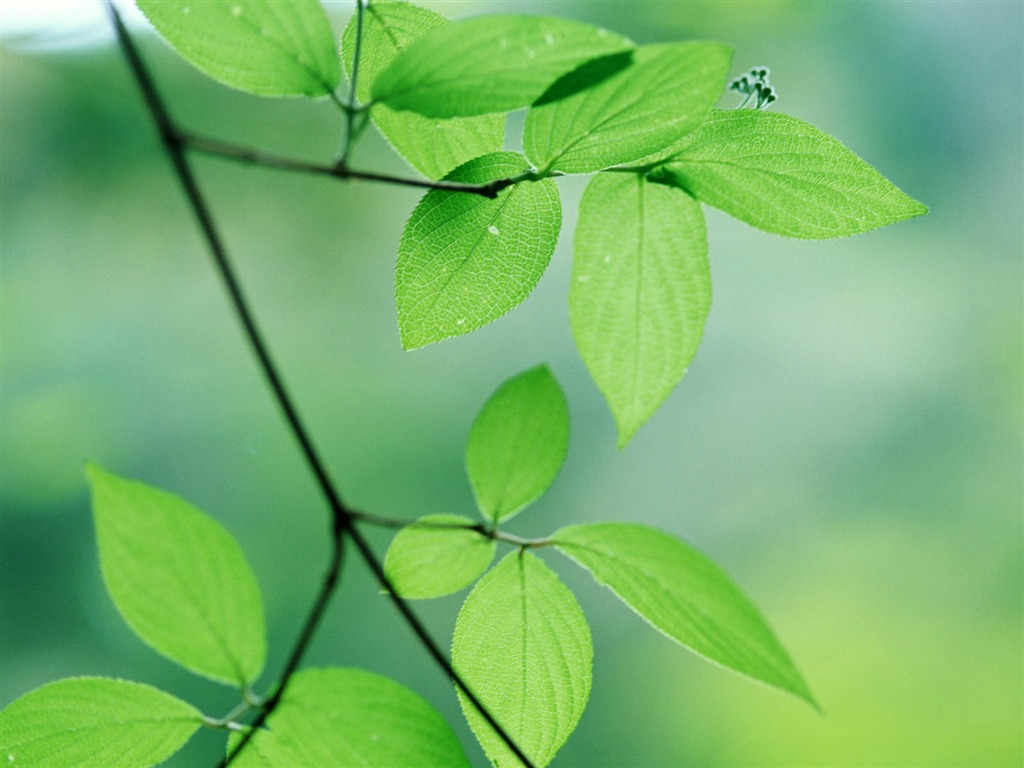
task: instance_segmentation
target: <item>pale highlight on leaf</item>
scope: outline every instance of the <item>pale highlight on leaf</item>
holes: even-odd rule
[[[789,656],[754,605],[712,560],[686,543],[654,528],[633,523],[595,523],[565,527],[551,537],[557,548],[592,573],[597,582],[606,586],[634,611],[662,633],[713,662],[800,697],[816,708],[817,704]]]
[[[202,714],[184,701],[153,687],[118,679],[83,677],[55,681],[24,695],[7,706],[0,714],[0,764],[13,768],[45,766],[49,768],[145,768],[163,763],[183,746],[203,723]]]
[[[345,668],[312,668],[297,672],[286,689],[281,703],[268,718],[267,729],[258,733],[233,764],[239,768],[301,767],[364,768],[371,766],[413,768],[469,768],[469,762],[456,736],[444,718],[422,697],[391,679],[361,669]]]
[[[139,482],[122,479],[91,463],[86,470],[92,491],[93,511],[103,576],[108,591],[122,617],[145,643],[190,671],[241,688],[253,682],[263,669],[266,653],[266,634],[261,597],[256,580],[236,540],[220,523],[178,497]]]
[[[323,96],[332,92],[340,82],[339,59],[328,20],[318,0],[147,0],[136,0],[138,6],[158,31],[181,56],[209,76],[231,87],[262,96]]]
[[[688,42],[641,46],[634,52],[632,65],[593,86],[573,95],[531,108],[524,127],[523,151],[539,168],[574,173],[586,173],[651,157],[698,127],[720,95],[731,60],[731,49],[724,45],[704,42]],[[587,77],[587,70],[599,70],[602,61],[585,65],[556,83],[549,93],[568,81]]]
[[[559,384],[546,366],[539,366],[506,381],[489,399],[473,423],[466,448],[466,468],[479,509],[486,519],[496,522],[507,520],[541,496],[551,486],[563,463],[568,449],[569,431],[568,405]]]
[[[482,578],[466,600],[459,613],[452,642],[452,662],[457,671],[527,757],[539,767],[547,765],[574,730],[587,704],[591,686],[593,651],[589,627],[575,597],[540,559],[526,551],[510,553]],[[465,716],[488,757],[496,766],[514,766],[522,764],[461,693],[459,697]]]
[[[581,201],[575,240],[569,307],[573,336],[583,362],[608,403],[618,427],[618,446],[623,448],[639,428],[653,414],[681,379],[700,344],[712,297],[704,217],[698,203],[681,190],[651,182],[636,173],[599,174],[590,181]]]
[[[466,517],[440,514],[423,517],[401,530],[394,538],[386,553],[384,567],[389,581],[397,594],[408,599],[428,599],[450,594],[470,585],[485,571],[492,561],[497,543],[471,528],[475,523]]]
[[[631,49],[632,44],[620,36],[580,22],[553,17],[517,15],[490,15],[460,21],[432,30],[407,48],[377,79],[373,87],[373,99],[397,110],[411,110],[429,117],[444,118],[510,111],[532,104],[559,77],[589,60]]]
[[[434,119],[424,117],[414,112],[397,112],[381,103],[370,108],[370,115],[375,125],[396,150],[415,168],[429,178],[439,179],[458,166],[478,156],[501,150],[504,142],[505,119],[503,115],[494,114],[468,118]],[[364,103],[370,100],[372,86],[378,76],[403,50],[429,30],[448,24],[447,20],[438,13],[404,2],[373,3],[365,9],[357,90],[358,99]],[[356,20],[354,14],[342,35],[341,46],[345,67],[350,76],[355,52]]]
[[[399,328],[403,349],[414,349],[474,330],[502,316],[523,301],[535,287],[550,261],[560,229],[561,211],[557,188],[549,178],[535,182],[521,182],[502,190],[494,200],[470,193],[432,190],[424,196],[408,220],[399,245],[395,286]],[[518,175],[529,167],[524,158],[515,153],[502,152],[475,159],[455,170],[446,178],[453,181],[477,184]]]
[[[785,114],[753,110],[716,110],[687,147],[657,171],[662,180],[682,187],[701,200],[753,226],[775,234],[804,239],[822,239],[849,236],[925,214],[928,207],[908,196],[836,139],[805,122]]]

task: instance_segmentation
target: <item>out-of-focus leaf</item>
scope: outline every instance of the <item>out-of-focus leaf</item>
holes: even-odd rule
[[[253,682],[263,669],[266,653],[266,635],[261,596],[253,574],[237,542],[221,524],[181,498],[142,483],[118,477],[91,463],[86,469],[92,490],[94,517],[104,582],[119,612],[132,629],[154,649],[189,670],[212,679],[243,687]]]
[[[81,677],[64,679],[47,684],[17,699],[0,712],[0,763],[11,768],[45,766],[49,768],[140,768],[157,765],[178,751],[204,722],[201,713],[184,701],[150,686],[118,679]]]

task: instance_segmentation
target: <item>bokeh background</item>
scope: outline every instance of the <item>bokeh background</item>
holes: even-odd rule
[[[413,353],[400,351],[392,299],[393,258],[403,222],[420,195],[410,190],[303,177],[197,157],[195,165],[275,353],[348,502],[395,517],[474,512],[461,460],[474,412],[505,377],[546,360],[567,390],[574,429],[568,461],[550,493],[513,523],[515,533],[538,536],[575,521],[630,520],[652,523],[685,538],[715,557],[762,607],[824,705],[823,716],[794,699],[706,664],[658,635],[554,552],[541,554],[577,592],[593,627],[596,657],[593,695],[579,728],[555,761],[560,766],[1019,766],[1024,761],[1022,643],[1022,335],[1024,164],[1022,141],[1024,5],[1018,2],[478,2],[424,3],[451,17],[501,10],[562,15],[606,25],[641,42],[715,38],[735,45],[734,75],[753,65],[770,66],[783,110],[833,133],[932,211],[928,216],[848,240],[806,243],[770,236],[708,210],[715,301],[703,346],[684,382],[624,452],[616,452],[613,421],[572,347],[565,300],[580,179],[560,179],[566,216],[552,267],[528,302],[485,330]],[[217,517],[241,540],[266,595],[272,671],[279,669],[326,562],[326,512],[264,386],[97,4],[32,3],[33,27],[13,1],[5,4],[0,74],[2,149],[2,482],[0,704],[60,676],[116,675],[162,686],[216,716],[231,706],[231,693],[180,671],[136,640],[117,615],[101,583],[82,470],[85,459],[178,493]],[[313,160],[330,160],[341,137],[338,114],[326,104],[256,99],[208,82],[147,31],[134,28],[177,118],[195,131]],[[308,663],[358,665],[390,675],[422,693],[454,722],[474,761],[483,764],[449,687],[354,558]],[[462,595],[419,606],[438,639],[447,644]],[[171,765],[212,765],[221,747],[220,735],[204,731]],[[406,172],[379,139],[367,136],[356,155],[360,167]],[[352,5],[328,5],[339,34]],[[382,553],[390,534],[373,533]]]

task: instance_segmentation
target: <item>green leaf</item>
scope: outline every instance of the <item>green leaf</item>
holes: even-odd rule
[[[388,678],[359,669],[343,668],[302,669],[294,676],[286,689],[280,704],[268,718],[266,730],[261,730],[233,764],[241,768],[265,768],[285,766],[330,766],[334,768],[364,768],[368,766],[402,766],[406,768],[468,768],[469,762],[455,734],[439,713],[417,694]]]
[[[583,23],[554,17],[518,15],[490,15],[460,21],[433,29],[408,47],[375,81],[372,91],[373,99],[397,110],[412,110],[426,116],[441,118],[510,111],[532,104],[559,77],[590,60],[630,49],[633,44],[618,35]]]
[[[558,383],[547,367],[541,365],[508,380],[492,395],[476,418],[470,432],[466,452],[466,468],[478,506],[485,518],[496,523],[510,518],[542,495],[555,479],[565,459],[569,437],[569,417],[566,399]]]
[[[906,195],[836,139],[798,119],[781,113],[753,110],[715,111],[689,145],[658,171],[662,180],[682,187],[701,200],[749,224],[772,233],[804,239],[834,238],[852,235],[925,214],[928,208]]]
[[[654,413],[683,376],[700,343],[711,300],[711,288],[703,214],[698,203],[681,190],[651,182],[636,173],[608,173],[593,177],[581,200],[574,246],[573,272],[569,298],[570,320],[575,343],[587,368],[608,403],[618,426],[618,446],[623,448],[639,427]]]
[[[452,664],[478,698],[527,757],[538,767],[547,765],[574,730],[586,706],[591,686],[593,652],[589,627],[573,595],[541,560],[526,551],[510,553],[479,581],[462,606],[455,627],[452,646]],[[496,765],[509,766],[521,763],[460,690],[459,700],[469,724],[490,760]]]
[[[817,708],[817,704],[797,669],[757,609],[726,574],[709,558],[686,543],[654,528],[632,523],[597,523],[571,526],[559,530],[551,537],[556,547],[592,573],[597,582],[607,587],[634,611],[662,633],[713,662],[796,695]]]
[[[471,193],[432,190],[425,195],[411,215],[401,238],[396,269],[396,300],[402,345],[406,349],[415,349],[440,340],[470,332],[502,316],[524,300],[534,288],[546,268],[555,247],[561,222],[561,211],[557,188],[550,179],[517,183],[500,192],[495,200]],[[526,159],[516,153],[502,152],[480,157],[458,168],[445,178],[452,181],[477,184],[515,176],[527,169]]]
[[[415,168],[429,178],[439,179],[456,167],[478,156],[501,150],[504,142],[505,119],[502,114],[444,120],[426,118],[413,112],[398,112],[380,103],[370,108],[370,115],[375,125],[396,150]],[[373,3],[365,9],[364,14],[357,87],[357,97],[365,103],[371,99],[371,87],[381,72],[410,44],[429,30],[447,24],[447,20],[438,13],[404,2]],[[346,70],[351,77],[356,45],[356,15],[352,16],[342,35],[341,47]]]
[[[231,87],[263,96],[304,95],[314,97],[328,95],[338,86],[340,79],[339,60],[329,22],[318,0],[152,0],[137,0],[138,6],[158,31],[181,56],[209,76]]]
[[[731,59],[731,49],[718,43],[690,42],[642,46],[635,51],[633,64],[595,86],[558,100],[530,108],[525,125],[523,143],[525,155],[539,168],[574,173],[588,173],[618,164],[637,161],[663,149],[698,127],[721,94]],[[587,71],[605,65],[599,59],[564,77],[551,90],[566,86],[564,82],[588,76]]]
[[[46,766],[50,768],[136,768],[158,765],[179,750],[203,723],[203,716],[186,702],[150,686],[118,679],[82,677],[51,682],[17,699],[0,712],[0,760],[4,766]]]
[[[430,515],[422,518],[401,530],[393,539],[385,558],[384,569],[396,593],[407,599],[435,598],[455,592],[473,583],[490,565],[496,549],[496,542],[473,529],[474,521],[458,515]]]
[[[263,669],[266,653],[266,634],[260,592],[254,576],[235,538],[220,524],[181,498],[138,482],[118,477],[91,463],[86,469],[92,490],[93,509],[101,564],[106,587],[121,615],[138,636],[157,651],[191,671],[215,680],[243,687],[253,682]]]

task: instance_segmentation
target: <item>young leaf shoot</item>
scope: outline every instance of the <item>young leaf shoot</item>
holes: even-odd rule
[[[489,399],[472,425],[466,449],[466,469],[480,511],[489,522],[498,523],[506,521],[542,495],[551,485],[564,462],[569,441],[569,416],[567,403],[560,386],[546,366],[539,366],[506,381]]]

